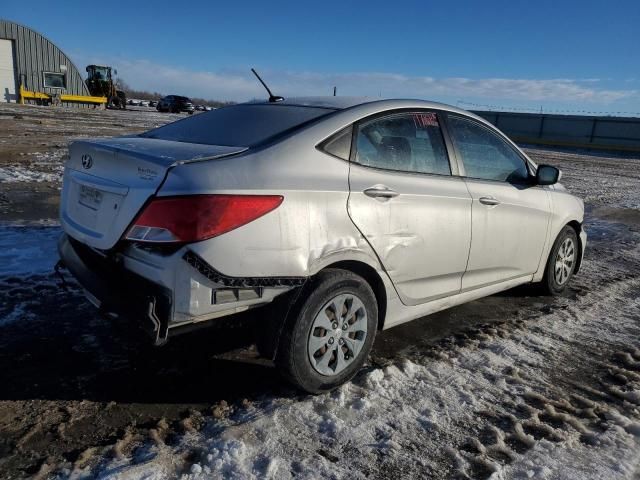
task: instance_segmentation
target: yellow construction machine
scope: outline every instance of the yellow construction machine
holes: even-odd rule
[[[107,108],[126,109],[126,96],[124,91],[117,89],[117,84],[112,73],[117,75],[117,70],[112,70],[112,67],[99,65],[88,65],[86,69],[88,76],[85,82],[91,95],[97,97],[107,97]]]

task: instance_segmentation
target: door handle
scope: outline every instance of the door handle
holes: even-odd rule
[[[400,194],[384,185],[375,185],[364,190],[364,194],[370,197],[377,198],[384,198],[388,199],[396,197]]]
[[[501,203],[499,200],[491,196],[487,196],[489,197],[481,197],[479,198],[479,202],[485,205],[495,206]]]

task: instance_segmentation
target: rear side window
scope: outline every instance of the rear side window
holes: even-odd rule
[[[181,120],[158,128],[142,134],[143,137],[211,145],[252,147],[263,143],[274,137],[290,132],[310,122],[333,113],[333,109],[289,105],[241,104],[218,109]]]
[[[467,177],[489,180],[512,182],[518,182],[527,181],[529,174],[524,159],[509,145],[495,133],[475,122],[460,117],[450,116],[448,121],[450,134],[458,152],[462,159]]]
[[[356,162],[364,166],[400,171],[445,175],[451,174],[448,157],[438,119],[436,114],[432,112],[416,112],[397,114],[372,120],[361,124],[357,129],[356,150]]]
[[[321,150],[329,154],[344,160],[349,160],[351,148],[353,127],[349,126],[331,137],[319,146]]]

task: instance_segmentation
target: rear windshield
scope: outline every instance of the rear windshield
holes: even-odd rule
[[[177,141],[182,142],[239,147],[251,147],[256,146],[334,112],[336,110],[324,108],[288,105],[242,104],[217,109],[178,121],[141,134],[142,137]]]

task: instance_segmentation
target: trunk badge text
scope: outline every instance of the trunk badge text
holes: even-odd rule
[[[85,169],[89,169],[91,168],[93,164],[93,160],[91,156],[87,154],[83,154],[81,158],[82,166]]]

